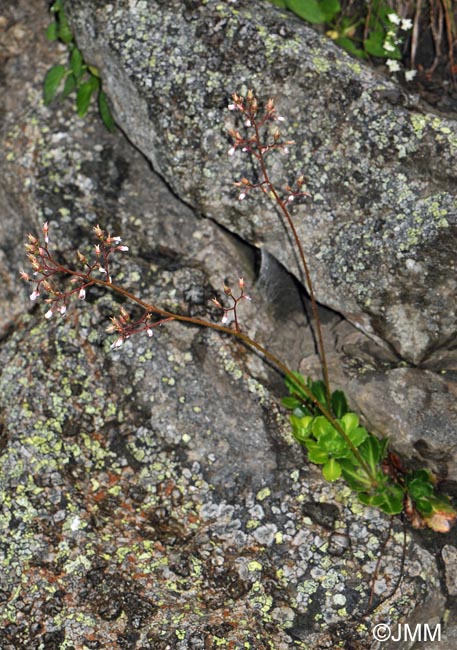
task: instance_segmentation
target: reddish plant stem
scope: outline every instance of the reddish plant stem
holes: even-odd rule
[[[86,274],[65,267],[55,262],[55,270],[67,275],[80,278],[84,283],[85,288],[91,285],[102,286],[126,298],[142,307],[146,312],[156,314],[167,320],[173,320],[208,328],[231,335],[250,347],[256,350],[275,367],[281,373],[297,384],[300,388],[315,405],[321,413],[332,425],[342,437],[372,482],[372,487],[376,487],[377,481],[369,466],[336,419],[313,394],[303,381],[298,379],[293,373],[282,361],[256,341],[239,330],[231,328],[198,318],[177,314],[148,303],[137,297],[122,287],[110,282],[90,277]]]
[[[323,375],[328,404],[331,404],[331,394],[328,370],[320,320],[316,298],[312,281],[302,244],[288,209],[285,203],[279,195],[269,176],[262,150],[259,128],[254,115],[253,114],[251,121],[255,131],[258,150],[255,154],[259,162],[263,177],[277,204],[280,208],[284,216],[292,234],[300,259],[301,264],[303,269],[310,298],[315,322],[319,354]]]

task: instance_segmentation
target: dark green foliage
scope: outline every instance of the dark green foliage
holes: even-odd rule
[[[64,12],[62,0],[58,0],[51,6],[51,11],[54,15],[54,21],[47,27],[46,36],[49,40],[62,42],[68,46],[69,59],[67,66],[61,65],[55,65],[47,73],[44,81],[43,94],[45,104],[49,104],[54,100],[63,100],[76,91],[76,110],[79,117],[83,117],[86,115],[93,97],[97,98],[100,116],[106,128],[112,132],[115,128],[115,124],[109,106],[106,95],[103,90],[98,71],[95,67],[86,64],[81,53],[75,42]]]

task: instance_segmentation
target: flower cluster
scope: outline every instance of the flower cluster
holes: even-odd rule
[[[124,307],[121,306],[119,316],[111,318],[111,325],[107,327],[106,331],[110,333],[117,332],[119,336],[111,346],[112,349],[117,349],[121,347],[126,339],[133,335],[144,331],[149,337],[153,337],[153,328],[161,326],[166,322],[173,320],[172,316],[161,319],[153,322],[151,321],[152,315],[150,311],[146,310],[140,319],[133,321]]]
[[[51,318],[56,311],[62,315],[66,313],[69,298],[76,293],[81,301],[86,298],[86,289],[95,282],[92,272],[97,271],[104,275],[108,284],[112,282],[109,270],[109,258],[115,251],[127,251],[128,247],[120,244],[121,238],[112,236],[106,233],[97,225],[94,229],[98,242],[95,246],[95,260],[90,263],[85,255],[78,250],[75,255],[82,270],[70,269],[61,264],[51,253],[49,247],[49,226],[47,222],[42,226],[43,238],[43,244],[35,235],[29,234],[26,246],[26,252],[33,271],[32,275],[21,270],[20,277],[24,280],[30,282],[35,286],[30,296],[30,301],[36,301],[44,291],[48,296],[45,300],[50,306],[45,315],[47,319]],[[75,287],[63,291],[58,288],[55,281],[65,276],[71,276],[71,282]]]
[[[390,25],[390,26],[386,33],[386,36],[383,45],[384,50],[390,53],[394,53],[403,42],[403,36],[398,36],[397,31],[399,29],[404,32],[411,30],[413,26],[412,20],[408,18],[402,18],[396,13],[392,12],[387,15]],[[395,59],[391,58],[386,60],[386,64],[391,73],[398,72],[401,70],[400,63]],[[405,81],[411,81],[417,73],[416,70],[407,70],[405,73]]]
[[[212,299],[213,304],[220,309],[223,310],[223,315],[221,321],[223,325],[228,324],[230,317],[233,317],[234,326],[236,331],[240,333],[240,329],[237,310],[238,304],[241,300],[251,301],[251,297],[244,293],[245,287],[244,279],[240,276],[238,283],[240,291],[238,296],[234,295],[230,287],[224,285],[223,289],[226,296],[232,301],[232,305],[229,307],[224,307],[217,298]]]
[[[229,156],[233,156],[237,150],[250,154],[259,161],[263,174],[263,180],[257,183],[251,181],[244,177],[233,184],[240,189],[238,199],[243,200],[251,190],[259,189],[266,194],[272,191],[272,185],[265,170],[264,161],[266,155],[273,151],[278,150],[285,154],[289,152],[288,146],[295,144],[293,140],[284,140],[278,127],[273,130],[266,128],[271,122],[283,122],[284,118],[277,113],[273,99],[268,99],[263,110],[259,105],[258,100],[250,89],[245,98],[235,93],[232,97],[232,103],[228,105],[229,110],[241,113],[246,133],[244,137],[235,127],[228,131],[233,140],[233,144],[228,152]],[[310,197],[309,193],[301,189],[304,183],[304,176],[300,176],[296,183],[297,187],[295,190],[289,186],[285,186],[285,194],[282,201],[290,202],[299,197]]]

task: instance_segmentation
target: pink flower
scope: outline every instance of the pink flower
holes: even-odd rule
[[[30,300],[32,301],[35,301],[39,296],[40,295],[38,291],[34,290],[30,296]]]
[[[118,246],[117,245],[116,250],[121,251],[123,251],[124,252],[129,250],[129,247],[124,245],[120,245],[122,246]]]
[[[79,292],[79,299],[84,300],[86,296],[86,292],[84,288],[81,288]]]
[[[60,314],[64,315],[67,309],[66,305],[61,305],[61,307],[59,309]]]
[[[236,150],[235,147],[233,147],[228,151],[228,155],[231,156],[233,156],[234,155]]]

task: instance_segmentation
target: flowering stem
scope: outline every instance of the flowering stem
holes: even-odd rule
[[[311,277],[301,241],[294,224],[289,211],[284,201],[279,195],[274,185],[270,179],[261,146],[259,147],[257,155],[262,173],[268,187],[285,218],[292,234],[300,259],[303,270],[305,274],[306,282],[311,302],[316,328],[318,346],[328,403],[330,403],[331,394],[327,363],[318,308],[313,285]],[[257,123],[253,118],[252,123],[255,130],[256,139],[260,144],[260,135]]]
[[[154,313],[161,317],[161,322],[172,321],[172,320],[191,324],[212,329],[224,333],[229,334],[260,353],[266,359],[281,373],[299,386],[300,388],[315,405],[322,414],[332,425],[343,438],[372,482],[373,488],[376,484],[376,479],[370,467],[338,422],[329,411],[313,394],[304,382],[299,379],[282,361],[259,343],[237,328],[234,329],[199,318],[174,313],[144,301],[120,286],[108,281],[90,277],[86,274],[55,263],[55,269],[63,274],[80,278],[86,287],[90,285],[97,285],[108,289],[128,299],[142,307],[148,313]]]

